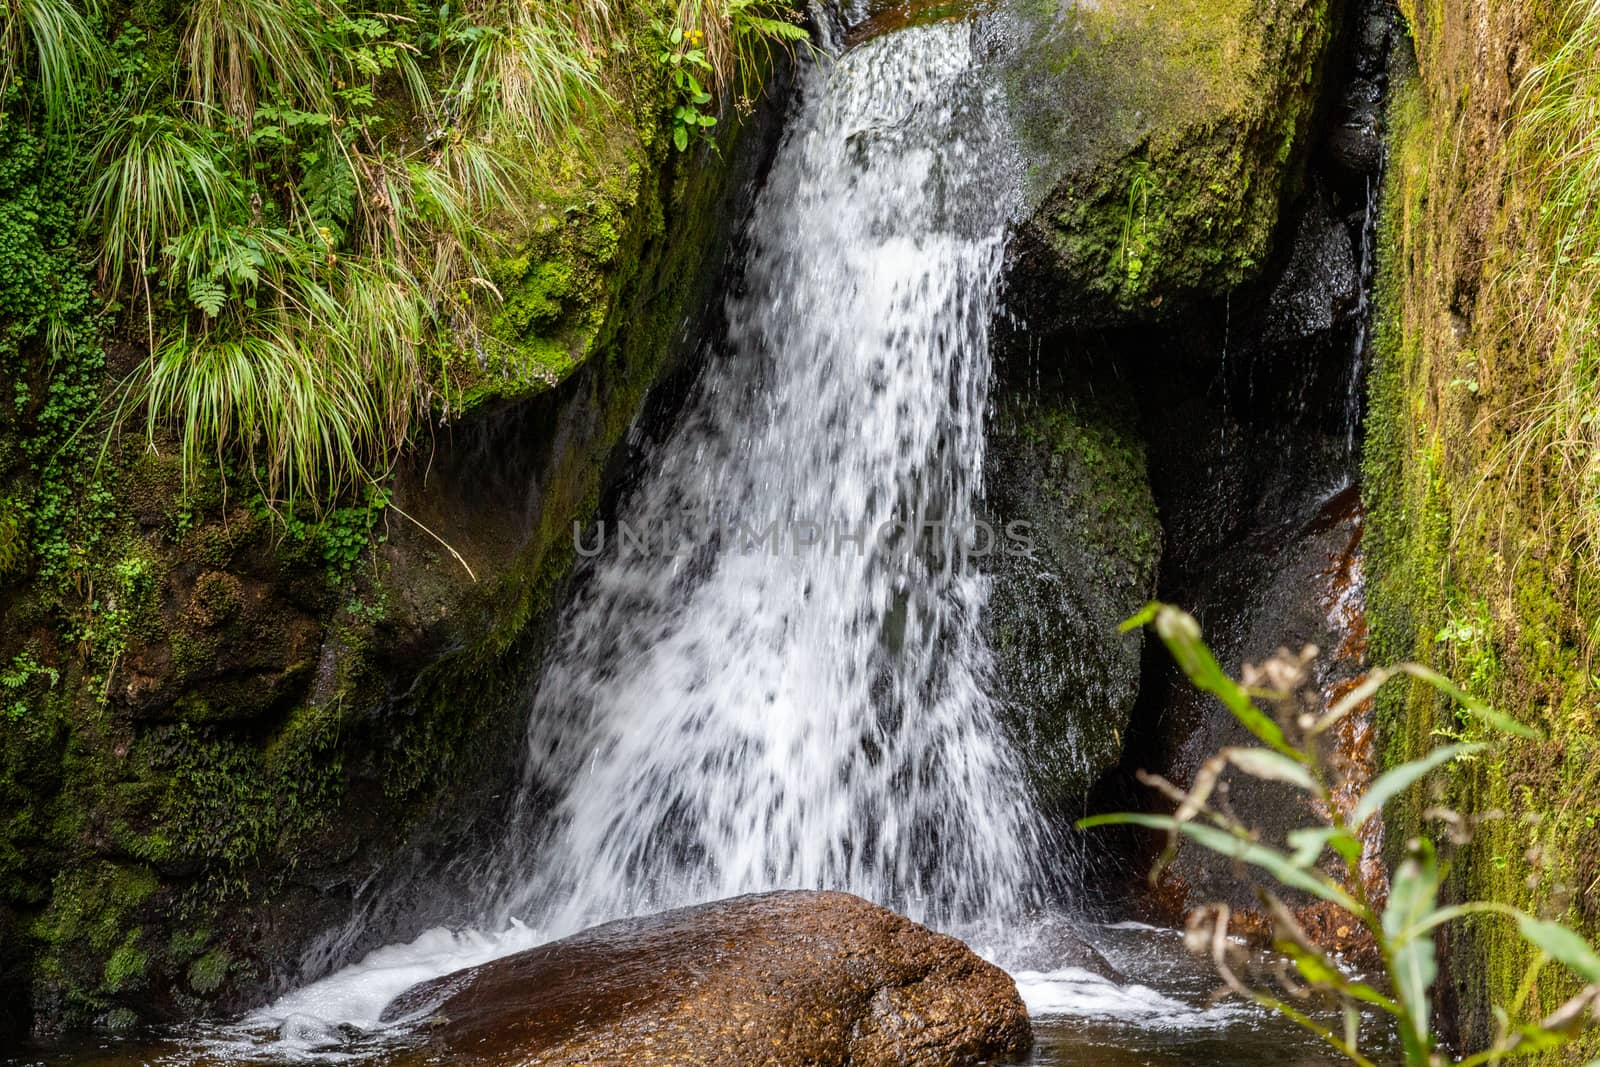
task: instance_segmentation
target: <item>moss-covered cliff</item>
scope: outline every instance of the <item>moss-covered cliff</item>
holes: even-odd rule
[[[1240,0],[1154,4],[1120,0],[1091,4],[1020,0],[1002,6],[998,32],[1014,124],[1022,147],[1028,214],[1019,245],[1029,275],[1033,321],[1080,322],[1143,316],[1198,298],[1219,297],[1258,275],[1271,254],[1283,203],[1298,188],[1328,51],[1344,6],[1335,0]]]
[[[23,111],[14,81],[0,125],[0,342],[5,384],[0,436],[0,1031],[112,1025],[240,1008],[284,980],[310,938],[348,915],[357,885],[404,848],[425,851],[465,825],[464,791],[490,787],[515,759],[518,695],[536,665],[555,592],[572,564],[571,529],[596,510],[612,453],[670,360],[734,212],[731,198],[757,153],[747,120],[719,126],[721,149],[674,150],[671,73],[652,62],[658,31],[637,25],[609,86],[613,103],[587,113],[579,142],[539,156],[497,234],[491,285],[499,294],[473,345],[441,345],[430,373],[431,415],[390,476],[314,516],[267,503],[237,460],[186,478],[171,436],[126,433],[101,452],[98,436],[119,379],[147,358],[139,335],[97,300],[79,243],[87,164],[64,168]],[[116,12],[122,36],[169,55],[160,5]]]
[[[1520,743],[1456,768],[1444,796],[1423,798],[1389,829],[1389,842],[1404,842],[1426,802],[1442,801],[1482,821],[1459,859],[1448,890],[1454,897],[1505,901],[1575,923],[1592,937],[1600,933],[1600,783],[1596,780],[1595,583],[1591,467],[1593,301],[1568,285],[1594,248],[1564,222],[1570,179],[1595,162],[1591,120],[1575,109],[1561,127],[1562,91],[1594,92],[1593,37],[1575,66],[1552,77],[1566,46],[1593,28],[1593,5],[1438,0],[1402,4],[1415,37],[1416,65],[1391,103],[1390,166],[1382,232],[1377,347],[1371,378],[1365,473],[1368,514],[1369,611],[1375,660],[1429,662],[1549,736],[1543,743]],[[1503,921],[1485,917],[1449,936],[1439,990],[1445,1011],[1475,1048],[1493,1025],[1492,1009],[1513,1000],[1530,960],[1527,949]],[[1474,729],[1421,684],[1384,699],[1378,711],[1387,759],[1400,760]],[[1531,989],[1537,1004],[1552,1007],[1569,989],[1549,970]],[[1592,218],[1593,188],[1579,209]],[[1557,1062],[1582,1059],[1569,1050]]]

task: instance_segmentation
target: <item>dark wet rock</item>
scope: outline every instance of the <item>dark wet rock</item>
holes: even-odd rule
[[[1381,129],[1375,116],[1369,113],[1356,113],[1330,133],[1327,144],[1330,155],[1335,163],[1348,172],[1359,175],[1374,175],[1381,165],[1383,148]]]
[[[1210,315],[1190,317],[1187,330],[1158,339],[1142,356],[1163,371],[1140,380],[1153,486],[1167,526],[1160,597],[1192,612],[1223,669],[1237,678],[1244,664],[1313,644],[1323,652],[1309,681],[1331,702],[1365,669],[1358,479],[1363,357],[1371,323],[1362,283],[1370,278],[1374,197],[1368,180],[1353,180],[1339,160],[1321,151],[1306,194],[1295,207],[1291,244],[1262,285],[1241,291]],[[1205,761],[1224,746],[1256,743],[1218,701],[1184,681],[1163,649],[1150,651],[1140,699],[1129,727],[1123,764],[1092,800],[1094,810],[1171,810],[1171,804],[1139,781],[1137,771],[1158,773],[1181,787],[1191,786]],[[1160,922],[1180,921],[1186,908],[1217,901],[1229,903],[1246,928],[1259,904],[1254,877],[1244,877],[1236,863],[1196,848],[1183,848],[1152,895],[1145,877],[1165,840],[1142,832],[1122,835],[1128,884]],[[1222,797],[1270,842],[1281,843],[1290,830],[1321,821],[1301,795],[1230,771]],[[1311,902],[1285,894],[1311,934],[1336,947],[1360,950],[1348,919],[1310,908]],[[1358,715],[1337,742],[1350,767],[1371,761],[1371,735]],[[1381,86],[1355,78],[1341,100],[1376,107]],[[1114,832],[1099,836],[1101,848],[1117,848]],[[1350,48],[1365,47],[1359,32],[1350,34]],[[1360,70],[1356,57],[1346,56],[1345,70]]]
[[[1311,667],[1309,683],[1330,704],[1356,683],[1367,668],[1361,554],[1363,521],[1358,494],[1352,489],[1333,496],[1309,522],[1259,538],[1220,561],[1206,601],[1213,610],[1208,636],[1226,664],[1260,663],[1283,647],[1297,654],[1309,644],[1321,652]],[[1227,800],[1269,842],[1282,847],[1290,831],[1322,822],[1305,794],[1287,786],[1229,773]],[[1189,783],[1202,760],[1223,747],[1256,743],[1246,730],[1205,696],[1188,689],[1177,694],[1176,723],[1183,723],[1183,754],[1168,771],[1179,781]],[[1244,913],[1260,907],[1249,879],[1241,879],[1234,864],[1201,849],[1182,849],[1169,870],[1175,892],[1187,906],[1219,900]],[[1336,753],[1347,767],[1365,762],[1370,775],[1371,737],[1358,717],[1335,734]],[[1296,909],[1312,904],[1310,898],[1282,893]],[[1354,923],[1349,930],[1330,929],[1330,943],[1355,934]]]
[[[1098,0],[1005,0],[984,23],[985,37],[1001,69],[1024,164],[1027,215],[1015,248],[1014,288],[1034,325],[1136,319],[1197,297],[1219,296],[1258,275],[1270,257],[1283,201],[1299,186],[1327,50],[1341,6],[1331,0]]]
[[[1333,201],[1320,185],[1316,185],[1295,228],[1291,254],[1271,293],[1265,315],[1266,340],[1273,343],[1285,343],[1324,334],[1345,322],[1358,310],[1361,293],[1361,268],[1350,227],[1337,214]]]
[[[1006,540],[1007,551],[991,559],[990,627],[1007,718],[1038,799],[1057,810],[1083,798],[1099,773],[1118,763],[1122,736],[1139,689],[1141,634],[1120,634],[1118,625],[1152,598],[1162,535],[1146,472],[1145,456],[1131,404],[1110,385],[1049,386],[1037,383],[1004,396],[992,426],[987,461],[988,508],[997,526],[1027,523],[1031,552],[1019,555],[1016,540]]]
[[[387,1014],[394,1019],[421,1012],[427,1019],[425,1044],[400,1058],[407,1063],[543,1064],[747,1064],[873,1067],[910,1067],[1004,1061],[1022,1055],[1032,1043],[1028,1016],[1011,978],[960,943],[852,895],[832,892],[783,892],[743,897],[600,926],[569,938],[422,985],[403,995]]]
[[[1381,78],[1358,77],[1347,86],[1339,105],[1335,122],[1326,139],[1326,148],[1331,164],[1348,174],[1376,179],[1382,165],[1384,149],[1382,119],[1383,84]]]

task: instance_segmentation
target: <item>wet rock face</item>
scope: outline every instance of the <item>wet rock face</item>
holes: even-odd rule
[[[1142,636],[1119,633],[1119,625],[1153,597],[1162,535],[1133,406],[1110,382],[1069,384],[1035,383],[1004,395],[991,428],[986,468],[991,524],[1000,527],[1026,522],[1031,549],[1026,555],[1010,551],[991,557],[990,629],[1006,716],[1036,796],[1047,809],[1071,815],[1098,776],[1120,760],[1122,739],[1139,690]]]
[[[1270,255],[1282,203],[1297,188],[1327,50],[1340,7],[1336,0],[1103,0],[1004,0],[981,26],[1004,82],[1023,163],[1027,211],[1014,250],[1014,288],[1033,327],[1094,324],[1142,319],[1195,299],[1221,295],[1258,274]]]
[[[1194,613],[1218,662],[1233,676],[1284,648],[1294,655],[1310,644],[1321,650],[1306,679],[1328,705],[1350,691],[1366,669],[1359,437],[1363,369],[1371,323],[1366,293],[1371,282],[1376,171],[1354,167],[1345,137],[1360,116],[1349,101],[1369,99],[1388,46],[1387,21],[1358,12],[1342,63],[1349,86],[1335,104],[1275,271],[1215,315],[1145,355],[1167,372],[1151,376],[1143,394],[1153,484],[1168,530],[1160,597]],[[1136,771],[1153,771],[1187,789],[1207,759],[1223,747],[1257,743],[1220,703],[1187,683],[1160,648],[1151,652],[1120,775],[1109,776],[1097,809],[1171,808],[1136,780]],[[1262,929],[1253,878],[1242,878],[1235,862],[1187,847],[1165,869],[1161,890],[1144,901],[1159,920],[1176,921],[1187,907],[1223,901],[1235,911],[1235,929]],[[1294,789],[1229,772],[1222,781],[1227,804],[1269,843],[1282,844],[1291,831],[1323,820]],[[1351,796],[1369,781],[1375,758],[1368,714],[1360,710],[1336,733],[1333,752]],[[1298,895],[1281,892],[1311,936],[1343,952],[1365,951],[1352,923]],[[1137,842],[1129,870],[1141,878],[1163,842],[1152,835]],[[1372,888],[1380,877],[1375,842],[1370,841],[1363,870]]]
[[[832,892],[782,892],[749,896],[596,927],[569,938],[418,986],[390,1007],[391,1017],[424,1014],[426,1041],[400,1061],[490,1064],[747,1064],[872,1067],[908,1067],[1005,1062],[1027,1052],[1032,1036],[1026,1010],[1010,977],[953,939],[851,895]]]

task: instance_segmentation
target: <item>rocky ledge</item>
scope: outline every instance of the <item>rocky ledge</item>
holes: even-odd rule
[[[857,897],[837,892],[783,892],[748,896],[595,927],[566,939],[417,986],[391,1006],[388,1017],[422,1019],[423,1040],[401,1063],[541,1064],[707,1064],[926,1067],[1011,1061],[1028,1050],[1032,1039],[1027,1012],[1011,978],[959,942]]]

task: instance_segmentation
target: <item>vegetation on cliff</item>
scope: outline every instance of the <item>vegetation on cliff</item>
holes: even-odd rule
[[[1600,7],[1587,0],[1509,6],[1446,0],[1403,5],[1415,38],[1418,69],[1390,106],[1391,169],[1384,213],[1378,328],[1366,454],[1372,639],[1378,657],[1427,661],[1547,735],[1453,768],[1433,800],[1462,812],[1477,829],[1445,888],[1453,899],[1489,899],[1572,922],[1592,938],[1600,929],[1595,728],[1600,701],[1594,669],[1597,561],[1595,370],[1600,262],[1595,225],[1600,169],[1596,108],[1600,97]],[[1522,988],[1530,950],[1501,926],[1483,919],[1446,934],[1445,1023],[1459,1026],[1461,1040],[1480,1044],[1496,1025],[1493,1012],[1523,995],[1550,1010],[1574,990],[1571,983],[1549,974]],[[1479,741],[1477,729],[1420,685],[1381,699],[1378,709],[1390,761],[1404,761],[1432,746],[1435,735]],[[1415,834],[1424,804],[1406,804],[1393,814],[1391,841]]]
[[[0,9],[0,549],[0,1030],[156,1019],[242,1003],[316,926],[337,922],[340,895],[490,757],[494,719],[537,654],[538,626],[571,562],[560,537],[596,507],[605,462],[661,369],[716,226],[723,160],[770,55],[804,34],[784,7],[753,3],[344,6],[322,2],[139,2],[99,7],[33,0]],[[548,397],[533,432],[502,447],[504,462],[536,470],[538,495],[482,504],[499,465],[477,461],[423,494],[427,472],[457,463],[440,436],[500,433],[497,408]],[[447,547],[400,516],[401,506],[453,543]],[[675,132],[692,112],[698,136],[677,146]]]
[[[143,411],[150,441],[170,428],[188,475],[207,461],[229,465],[272,501],[323,500],[379,476],[426,410],[451,403],[448,352],[492,350],[499,340],[482,322],[503,296],[492,277],[505,238],[543,207],[525,191],[559,183],[559,168],[605,147],[588,143],[631,80],[667,74],[674,128],[706,129],[716,121],[695,70],[728,75],[754,44],[791,41],[805,32],[748,0],[723,7],[694,5],[664,21],[651,10],[596,3],[421,5],[399,2],[356,11],[331,0],[210,0],[182,6],[160,25],[136,12],[99,33],[68,0],[25,3],[6,25],[8,122],[41,133],[54,166],[80,170],[84,249],[111,317],[109,330],[144,339],[149,350],[111,397],[120,414]]]

